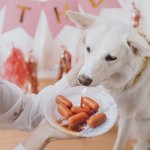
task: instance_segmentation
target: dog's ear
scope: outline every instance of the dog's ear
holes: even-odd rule
[[[150,57],[150,47],[147,42],[144,38],[145,37],[143,37],[138,34],[133,35],[135,36],[130,36],[127,38],[127,42],[128,46],[132,49],[133,53],[138,56],[146,56]]]
[[[75,23],[75,25],[82,29],[86,29],[91,27],[92,25],[93,27],[93,23],[94,25],[97,19],[97,17],[95,16],[83,13],[74,12],[74,11],[69,10],[65,12],[67,13],[66,14],[73,23]]]

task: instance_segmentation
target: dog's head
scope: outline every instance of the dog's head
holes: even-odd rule
[[[140,66],[145,55],[146,56],[150,56],[150,49],[145,39],[138,34],[135,29],[129,26],[117,21],[100,21],[97,17],[85,14],[76,13],[76,12],[69,11],[67,14],[72,21],[80,28],[84,31],[85,36],[84,37],[84,51],[85,57],[84,64],[79,73],[79,81],[82,85],[89,86],[93,86],[98,85],[104,81],[113,87],[120,87],[124,85],[129,82],[139,69]]]

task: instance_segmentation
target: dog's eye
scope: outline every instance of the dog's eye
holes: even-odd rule
[[[117,57],[113,56],[112,57],[109,53],[105,58],[106,61],[113,61],[117,59]]]
[[[91,52],[91,48],[89,47],[90,46],[86,47],[87,52],[90,53]]]

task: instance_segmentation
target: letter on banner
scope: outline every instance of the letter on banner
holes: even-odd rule
[[[61,13],[60,11],[56,6],[54,9],[55,15],[57,19],[58,23],[61,23],[61,19],[65,14],[66,11],[70,9],[69,8],[68,4],[65,3],[64,6],[64,8]]]
[[[117,0],[78,0],[78,2],[85,11],[85,12],[90,13],[97,15],[100,14],[101,9],[104,8],[119,8],[120,6]]]
[[[29,0],[10,0],[12,1],[8,3],[6,8],[6,12],[4,21],[3,32],[6,32],[18,27],[21,27],[33,37],[35,34],[35,33],[38,23],[41,10],[41,7],[40,2],[33,1]]]
[[[70,25],[72,24],[65,14],[66,10],[71,10],[78,11],[77,2],[76,0],[52,0],[46,3],[48,4],[45,4],[45,12],[47,17],[51,32],[52,32],[54,38],[55,37],[57,36],[57,35],[62,29],[65,25]]]
[[[25,14],[26,11],[29,10],[27,11],[31,10],[31,8],[26,6],[20,5],[18,5],[17,8],[19,8],[21,11],[20,17],[19,21],[22,23],[23,23]]]

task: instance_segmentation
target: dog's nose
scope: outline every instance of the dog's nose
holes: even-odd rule
[[[92,83],[92,79],[91,79],[85,75],[80,75],[78,78],[78,80],[81,85],[88,86]]]

